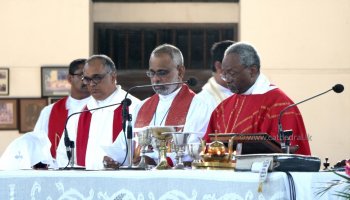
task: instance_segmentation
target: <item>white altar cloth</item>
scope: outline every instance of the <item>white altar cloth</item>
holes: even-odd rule
[[[139,171],[124,170],[118,171],[91,171],[71,170],[63,171],[41,170],[20,170],[16,171],[0,171],[0,199],[18,200],[27,199],[84,199],[91,200],[95,199],[110,200],[120,199],[135,200],[154,200],[158,199],[177,200],[195,200],[199,199],[210,200],[244,200],[257,199],[261,200],[266,199],[290,199],[289,190],[289,184],[285,172],[277,172],[269,173],[266,181],[263,185],[263,191],[259,194],[258,189],[259,174],[248,172],[236,172],[229,170],[185,170]],[[315,199],[314,191],[318,185],[337,178],[333,173],[328,172],[308,173],[296,172],[292,173],[295,182],[297,199]],[[319,199],[332,199],[331,194],[326,194]]]

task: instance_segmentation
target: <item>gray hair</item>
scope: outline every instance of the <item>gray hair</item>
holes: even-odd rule
[[[183,56],[180,50],[176,47],[172,45],[168,44],[162,44],[154,49],[151,54],[151,58],[152,56],[156,56],[160,54],[168,54],[171,58],[174,64],[182,66],[184,65],[184,61]]]
[[[228,47],[225,52],[225,56],[229,54],[236,54],[239,56],[240,60],[240,64],[246,67],[250,67],[254,65],[257,66],[258,70],[260,70],[260,60],[259,56],[257,52],[253,46],[249,44],[241,42],[237,43],[236,43]]]
[[[86,64],[87,62],[88,64],[92,61],[97,59],[101,61],[104,66],[112,72],[116,72],[116,67],[113,61],[112,60],[112,59],[105,55],[99,54],[101,55],[93,55],[86,60]]]

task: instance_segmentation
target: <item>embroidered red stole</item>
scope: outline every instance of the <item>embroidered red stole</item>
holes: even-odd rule
[[[69,97],[65,97],[56,102],[53,106],[49,117],[48,128],[48,136],[51,143],[51,149],[50,147],[51,154],[53,158],[56,158],[56,151],[62,135],[64,130],[65,123],[68,116],[68,110],[66,107],[66,102],[68,98]]]
[[[181,125],[185,124],[188,111],[193,98],[196,94],[191,90],[190,90],[186,84],[183,84],[181,89],[172,102],[167,118],[165,122],[166,125]],[[156,110],[157,106],[159,102],[159,98],[158,94],[155,94],[142,105],[138,114],[135,124],[135,128],[140,128],[149,125],[151,121]]]
[[[92,116],[91,112],[83,112],[80,116],[79,118],[77,134],[76,143],[76,156],[77,164],[81,166],[85,166],[85,163],[86,151],[88,143],[90,127],[91,120]],[[119,107],[114,110],[113,126],[112,143],[117,138],[122,129],[122,106],[117,106]],[[87,110],[87,106],[84,106],[86,107],[82,110]]]
[[[240,95],[236,94],[223,101],[212,113],[208,126],[206,134],[204,138],[209,142],[208,134],[213,133],[267,133],[279,142],[278,131],[278,119],[280,111],[289,105],[293,104],[293,101],[288,98],[280,89],[274,89],[264,94],[248,95]],[[307,136],[302,117],[297,107],[293,107],[284,114],[281,120],[285,130],[292,129],[293,131],[293,136],[291,140],[291,145],[299,145],[299,149],[296,153],[307,155],[310,155],[310,150]]]

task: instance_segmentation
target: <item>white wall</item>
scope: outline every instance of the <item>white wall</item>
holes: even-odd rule
[[[9,97],[41,97],[40,72],[41,65],[67,65],[74,59],[82,57],[86,57],[89,55],[90,35],[90,2],[86,0],[32,0],[28,1],[18,0],[1,0],[0,5],[0,67],[10,67],[10,93]],[[0,131],[0,154],[12,140],[21,135],[16,131]]]
[[[335,1],[329,0],[295,0],[291,1],[283,0],[242,0],[240,9],[241,13],[240,34],[241,40],[248,41],[256,46],[260,53],[262,64],[262,71],[277,85],[287,93],[296,102],[300,101],[329,89],[336,83],[342,83],[345,87],[345,91],[340,94],[330,93],[305,103],[299,106],[304,118],[307,131],[311,136],[311,149],[313,154],[322,158],[328,157],[332,163],[349,157],[348,143],[350,139],[350,117],[348,113],[350,109],[350,55],[350,0],[339,0]]]
[[[239,21],[239,8],[238,4],[230,3],[95,3],[93,6],[93,22],[108,22],[139,23],[218,23],[233,23]]]

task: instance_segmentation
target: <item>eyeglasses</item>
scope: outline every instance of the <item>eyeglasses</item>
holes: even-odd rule
[[[170,70],[157,70],[159,71],[148,70],[146,73],[146,74],[149,78],[153,78],[155,76],[161,77],[160,78],[165,76],[169,74],[170,72]]]
[[[96,74],[91,78],[86,76],[82,76],[82,79],[81,79],[84,84],[88,85],[92,82],[96,85],[100,83],[105,76],[111,72],[112,71],[108,72],[104,74]]]
[[[246,67],[243,68],[243,69],[237,72],[231,71],[233,70],[226,72],[222,72],[224,73],[220,74],[221,79],[225,81],[227,81],[229,79],[237,78],[239,74],[245,70],[246,69],[248,68]]]

